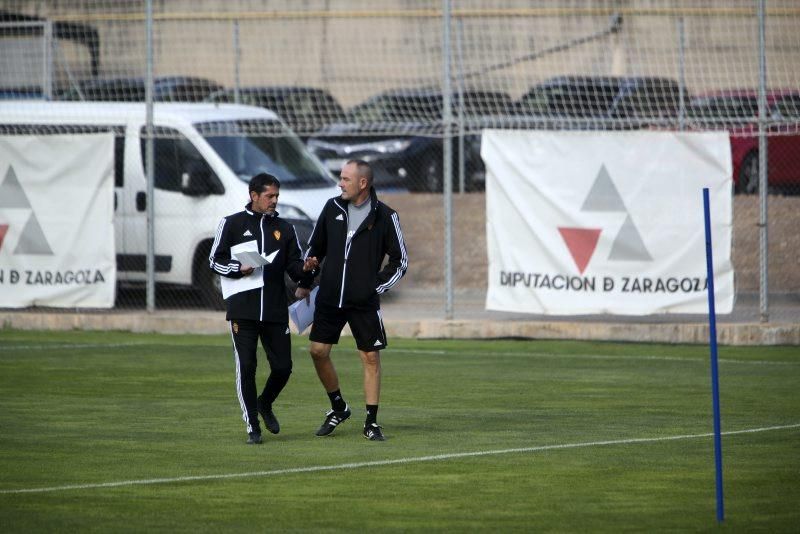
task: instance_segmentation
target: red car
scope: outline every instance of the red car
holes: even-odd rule
[[[753,193],[758,192],[758,94],[756,90],[744,89],[731,89],[712,92],[695,96],[691,101],[689,112],[697,127],[708,129],[724,127],[729,131],[733,163],[733,179],[736,192]],[[768,184],[771,190],[792,191],[800,193],[800,90],[771,90],[767,92],[768,142]]]

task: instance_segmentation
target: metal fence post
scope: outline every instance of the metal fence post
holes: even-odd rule
[[[53,24],[52,20],[48,20],[44,23],[43,30],[43,80],[42,84],[43,94],[46,100],[53,100],[54,67],[53,62]]]
[[[764,323],[769,322],[768,293],[768,172],[768,146],[766,134],[767,116],[766,87],[767,89],[766,70],[765,27],[765,0],[758,1],[759,67],[758,114],[759,197],[759,215],[760,245],[759,249],[760,271],[759,298],[760,321]]]
[[[459,193],[465,193],[466,173],[465,139],[464,110],[464,80],[463,75],[464,71],[463,64],[463,18],[459,17],[457,21],[456,43],[458,79],[457,85],[458,99],[458,175]]]
[[[233,36],[234,58],[234,101],[237,105],[241,103],[240,88],[241,49],[240,42],[240,26],[239,21],[237,18],[233,23]]]
[[[685,21],[683,16],[678,17],[679,47],[679,121],[679,130],[684,132],[686,119],[686,79],[685,66],[686,62],[685,45]]]
[[[153,94],[154,84],[153,61],[153,19],[152,0],[146,0],[146,67],[145,90],[146,120],[146,201],[147,237],[146,274],[147,279],[146,294],[146,301],[147,311],[151,313],[155,311],[155,257],[154,204],[154,139],[153,116]]]
[[[449,320],[453,318],[453,291],[452,268],[452,185],[453,181],[452,170],[452,154],[451,133],[452,123],[450,58],[451,52],[450,34],[451,12],[451,0],[443,0],[443,39],[442,43],[443,79],[443,189],[445,236],[444,244],[445,248],[445,318]]]

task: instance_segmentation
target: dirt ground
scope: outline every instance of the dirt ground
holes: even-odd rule
[[[378,195],[399,213],[410,261],[410,268],[402,285],[411,285],[415,287],[442,287],[444,282],[444,212],[442,196],[437,194],[392,193]],[[453,195],[453,211],[454,225],[453,236],[454,288],[485,289],[487,274],[485,198],[484,193]],[[770,196],[768,203],[769,279],[770,292],[795,293],[800,291],[800,197]],[[734,227],[732,253],[738,292],[757,292],[759,281],[759,237],[758,218],[759,208],[757,196],[737,195],[734,199]]]

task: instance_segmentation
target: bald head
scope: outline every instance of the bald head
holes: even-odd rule
[[[343,167],[340,174],[339,186],[342,192],[342,199],[353,202],[357,205],[361,205],[370,195],[373,177],[372,169],[367,162],[360,160],[349,160]]]
[[[371,167],[369,163],[363,160],[354,159],[347,161],[347,165],[354,165],[356,174],[360,178],[365,178],[367,182],[367,187],[370,188],[373,183],[373,172]]]

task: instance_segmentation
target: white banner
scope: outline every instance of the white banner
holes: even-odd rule
[[[708,187],[710,195],[716,310],[720,313],[731,313],[734,299],[734,275],[730,259],[732,230],[731,154],[728,133],[626,132],[565,132],[488,130],[483,132],[481,153],[487,168],[486,194],[488,267],[487,309],[494,310],[557,315],[590,314],[643,315],[661,313],[707,313],[707,272],[702,188]]]
[[[0,307],[46,306],[51,307],[112,307],[114,303],[116,272],[113,218],[113,185],[114,139],[112,134],[29,136],[0,136]]]

